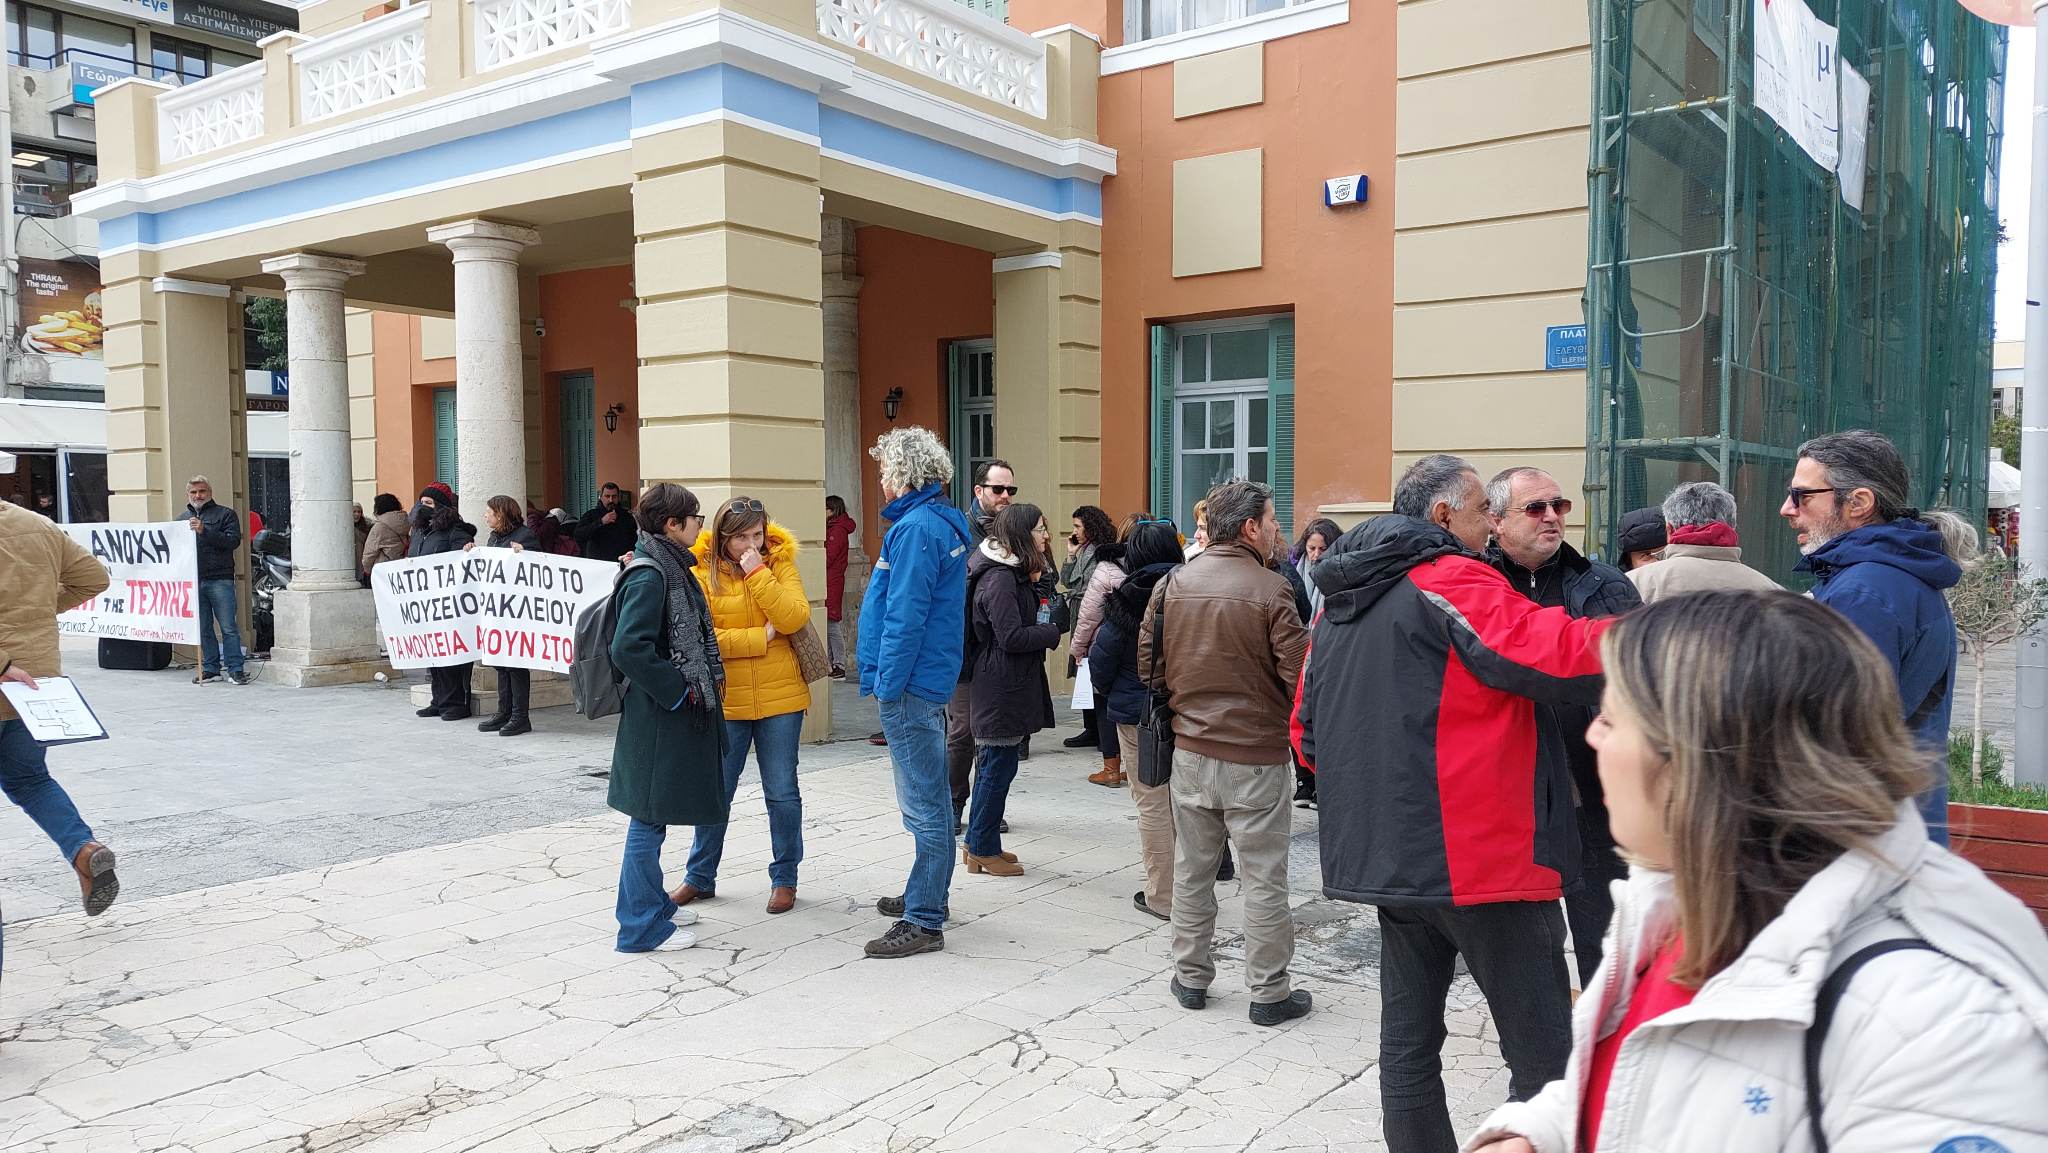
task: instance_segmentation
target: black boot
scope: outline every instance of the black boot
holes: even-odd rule
[[[513,714],[498,731],[501,737],[511,737],[526,734],[532,731],[527,714],[522,712]]]
[[[491,717],[479,723],[477,727],[479,732],[496,732],[505,728],[511,718],[509,713],[501,709]]]

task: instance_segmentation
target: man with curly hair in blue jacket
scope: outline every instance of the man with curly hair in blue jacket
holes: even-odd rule
[[[945,495],[953,470],[950,452],[931,431],[913,426],[884,433],[868,454],[879,463],[884,519],[890,521],[861,607],[857,651],[861,695],[876,697],[894,768],[897,795],[905,827],[916,840],[916,858],[902,896],[878,900],[878,911],[897,920],[885,934],[865,946],[869,957],[894,958],[942,949],[954,850],[951,793],[948,779],[945,714],[962,670],[970,525]]]

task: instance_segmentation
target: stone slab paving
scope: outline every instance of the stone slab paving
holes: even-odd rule
[[[1007,842],[1030,871],[1016,880],[956,874],[946,952],[898,961],[866,960],[860,946],[884,927],[871,902],[900,889],[909,855],[883,750],[849,745],[805,752],[806,857],[797,911],[766,916],[768,845],[757,784],[742,786],[717,900],[703,904],[697,949],[633,956],[610,949],[622,818],[586,814],[198,888],[137,893],[94,921],[72,911],[8,923],[0,999],[0,1148],[19,1153],[120,1150],[141,1153],[473,1153],[851,1151],[1378,1150],[1376,939],[1369,910],[1315,897],[1314,815],[1296,810],[1297,981],[1318,997],[1313,1015],[1275,1030],[1251,1026],[1233,939],[1207,1011],[1187,1013],[1167,995],[1168,929],[1129,904],[1139,876],[1129,795],[1085,784],[1088,757],[1040,750],[1017,781]],[[1498,1047],[1475,991],[1462,977],[1454,989],[1447,1077],[1459,1126],[1469,1126],[1506,1095]],[[284,715],[275,719],[301,759],[334,762],[334,779],[394,763],[428,773],[438,741],[324,740]],[[1240,924],[1238,885],[1224,884],[1221,933]],[[678,829],[665,857],[676,878],[688,843]],[[279,698],[285,715],[307,707],[321,692]],[[520,771],[571,772],[559,754]]]

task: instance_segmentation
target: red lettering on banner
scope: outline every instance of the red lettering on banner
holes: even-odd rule
[[[192,599],[193,586],[188,582],[176,581],[128,579],[125,583],[128,590],[129,612],[136,615],[148,615],[191,619],[194,615]]]

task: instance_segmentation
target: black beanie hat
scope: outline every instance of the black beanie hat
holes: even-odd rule
[[[1668,544],[1666,527],[1660,508],[1648,507],[1630,511],[1622,517],[1617,532],[1618,566],[1625,570],[1630,567],[1630,555],[1636,552],[1659,550]]]

